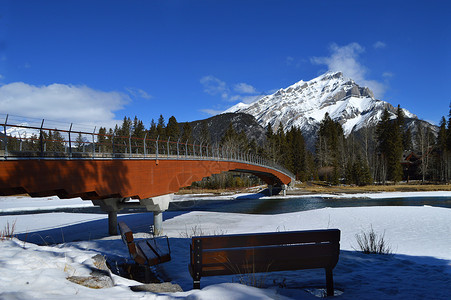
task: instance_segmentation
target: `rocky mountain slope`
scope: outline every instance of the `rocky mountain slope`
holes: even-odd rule
[[[250,104],[239,103],[223,113],[237,112],[250,114],[255,117],[258,123],[266,128],[270,124],[275,131],[280,125],[286,130],[293,126],[300,127],[310,147],[313,145],[315,136],[320,123],[327,112],[333,120],[338,121],[343,127],[345,135],[355,132],[366,126],[375,126],[380,119],[386,107],[395,119],[396,108],[389,103],[375,98],[371,90],[366,87],[361,87],[351,79],[347,78],[340,72],[329,72],[306,82],[300,81],[271,95],[266,96]],[[406,124],[414,130],[418,117],[403,108],[406,119]],[[436,131],[435,126],[428,124]]]
[[[229,126],[231,124],[238,133],[243,130],[249,140],[253,139],[259,144],[263,144],[266,140],[266,129],[261,126],[255,119],[253,116],[243,113],[224,113],[208,118],[208,119],[189,122],[192,129],[192,135],[195,140],[200,140],[201,131],[204,122],[208,129],[212,143],[219,142],[225,133]],[[183,123],[181,123],[179,127],[183,128]]]
[[[351,79],[345,78],[341,72],[325,74],[306,82],[300,81],[271,95],[266,96],[253,103],[246,105],[241,102],[224,112],[241,112],[253,115],[264,128],[269,124],[274,128],[278,128],[280,124],[287,130],[292,126],[300,127],[304,131],[310,131],[317,126],[327,111],[332,119],[340,122],[346,135],[365,126],[376,124],[386,107],[394,116],[395,108],[389,103],[376,99],[369,88],[359,86]],[[407,118],[417,118],[410,111],[403,110]]]

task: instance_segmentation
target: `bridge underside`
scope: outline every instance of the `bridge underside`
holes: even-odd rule
[[[61,198],[67,198],[80,197],[87,200],[93,200],[113,198],[129,198],[144,199],[177,192],[182,187],[190,186],[192,182],[198,181],[205,177],[227,171],[234,171],[254,174],[270,185],[290,184],[291,180],[289,176],[269,168],[251,164],[239,162],[208,160],[141,160],[137,159],[123,160],[94,160],[90,159],[70,160],[6,160],[0,162],[0,195],[9,195],[27,193],[33,197],[56,195]]]

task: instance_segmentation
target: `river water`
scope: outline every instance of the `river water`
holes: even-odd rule
[[[311,196],[313,197],[285,198],[272,198],[264,197],[256,199],[241,199],[221,201],[205,198],[201,200],[192,200],[180,202],[172,202],[168,209],[172,211],[190,211],[192,210],[205,211],[257,214],[276,214],[310,210],[328,207],[355,207],[378,206],[430,206],[451,208],[451,197],[408,197],[368,199],[370,198],[328,198]]]
[[[175,201],[170,203],[168,211],[202,211],[223,212],[253,214],[277,214],[318,209],[328,207],[355,207],[378,206],[429,206],[451,208],[451,197],[410,197],[388,198],[340,198],[312,196],[308,197],[303,196],[298,198],[291,196],[287,198],[275,197],[274,198],[264,197],[260,194],[256,194],[239,197],[233,200],[219,200],[213,196],[197,198],[195,200]],[[0,212],[0,216],[9,215],[35,214],[56,212],[105,214],[99,207],[93,205],[92,207],[68,208],[63,208],[42,209],[30,212],[29,210],[10,212]],[[137,208],[124,209],[119,212],[120,214],[129,213],[148,212],[144,207],[135,207]]]

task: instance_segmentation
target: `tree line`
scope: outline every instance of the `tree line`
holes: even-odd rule
[[[395,119],[386,108],[376,126],[365,127],[345,137],[341,124],[326,113],[318,128],[313,152],[308,149],[301,129],[295,127],[285,130],[280,126],[273,128],[269,124],[266,129],[266,142],[259,144],[253,139],[249,140],[243,130],[239,131],[230,123],[221,139],[212,143],[211,136],[207,124],[203,122],[195,141],[193,135],[193,130],[188,122],[179,124],[173,115],[167,122],[161,114],[156,123],[153,118],[148,128],[135,116],[133,120],[125,116],[121,124],[109,129],[103,127],[99,129],[96,143],[101,151],[126,152],[130,149],[142,149],[144,137],[153,141],[169,141],[200,145],[216,145],[230,152],[260,156],[283,166],[293,173],[299,181],[321,180],[333,184],[345,183],[358,185],[396,183],[400,181],[416,179],[421,181],[448,182],[451,178],[451,105],[447,120],[442,116],[437,135],[426,122],[418,121],[415,130],[415,136],[412,136],[412,126],[407,126],[403,111],[398,104]],[[58,131],[49,131],[26,142],[28,150],[39,151],[39,139],[47,140],[46,151],[65,151],[64,139]],[[251,184],[244,178],[237,179],[236,173],[234,178],[216,178],[221,186],[246,185]],[[79,133],[73,143],[75,151],[85,151],[84,147],[90,143]],[[162,142],[159,146],[161,153],[167,153],[171,151],[169,143]],[[18,139],[9,139],[9,148],[18,148]],[[209,187],[218,183],[207,182]],[[154,143],[149,143],[148,147],[155,147]],[[233,180],[243,183],[234,184]]]
[[[374,126],[365,127],[345,137],[343,129],[340,123],[334,120],[326,113],[320,124],[317,132],[314,151],[307,150],[304,138],[299,129],[292,128],[285,132],[279,127],[275,133],[269,124],[267,131],[267,141],[263,155],[283,165],[296,175],[297,179],[302,181],[311,180],[322,180],[332,184],[349,184],[362,185],[395,183],[405,180],[419,180],[423,182],[448,182],[451,178],[451,108],[447,120],[443,116],[440,122],[438,134],[434,134],[429,124],[419,119],[415,125],[408,125],[402,109],[398,105],[394,119],[386,108],[383,112],[380,121]],[[415,130],[415,137],[411,132]]]

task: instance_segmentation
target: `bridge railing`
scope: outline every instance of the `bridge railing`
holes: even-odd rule
[[[0,124],[3,130],[0,134],[0,159],[69,159],[172,159],[195,160],[215,160],[241,162],[271,168],[293,178],[293,174],[285,168],[272,161],[263,158],[250,151],[244,153],[231,147],[222,147],[217,143],[207,144],[177,140],[161,140],[158,136],[152,139],[147,131],[141,136],[133,136],[130,132],[129,136],[121,136],[110,133],[100,133],[95,129],[91,132],[76,130],[72,124],[66,129],[51,128],[45,124],[45,119],[39,124],[15,124],[8,122],[8,115],[4,122]]]

